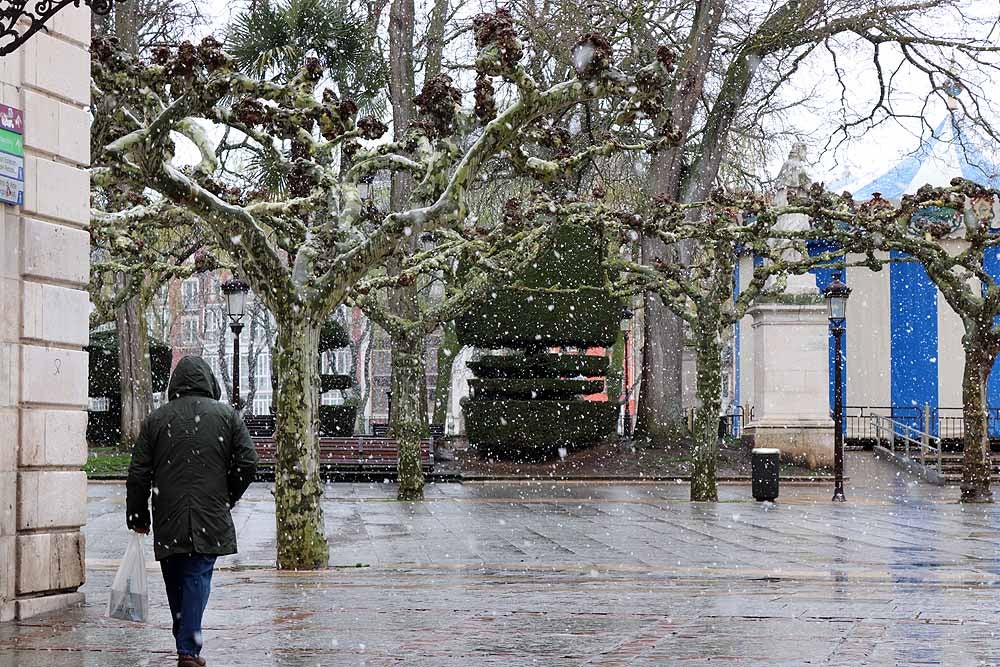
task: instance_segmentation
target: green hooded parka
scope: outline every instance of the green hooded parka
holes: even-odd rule
[[[210,555],[227,555],[237,552],[236,534],[230,511],[253,480],[256,472],[257,456],[251,437],[239,413],[229,405],[219,402],[221,390],[208,364],[198,356],[186,356],[178,363],[168,384],[168,403],[151,413],[144,422],[133,452],[127,480],[126,521],[129,529],[146,529],[150,527],[149,499],[152,492],[152,523],[155,556],[158,561],[175,554],[194,553]]]

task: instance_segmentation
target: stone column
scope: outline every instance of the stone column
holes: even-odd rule
[[[89,162],[89,69],[90,9],[68,7],[17,51],[0,60],[0,102],[25,111],[25,194],[23,207],[0,204],[0,621],[28,617],[82,602],[83,595],[76,592],[84,580],[84,546],[80,528],[86,520],[86,478],[81,469],[86,457],[87,354],[89,303],[86,287],[89,277],[89,182],[86,168]]]
[[[782,460],[803,463],[812,468],[833,464],[833,423],[829,409],[829,368],[828,323],[825,303],[812,274],[789,277],[785,293],[759,300],[749,311],[753,319],[753,418],[743,434],[753,447],[768,447],[782,450]],[[810,180],[805,170],[805,146],[796,144],[778,176],[780,187],[774,202],[779,205],[787,203],[789,194],[793,189],[808,187]],[[778,227],[791,230],[808,228],[809,220],[805,215],[787,215],[779,219]]]
[[[812,468],[833,465],[833,421],[829,414],[828,325],[825,305],[818,294],[810,300],[801,296],[756,304],[750,311],[753,319],[754,392],[754,418],[744,431],[753,447],[769,447],[781,449],[783,461],[796,461]]]

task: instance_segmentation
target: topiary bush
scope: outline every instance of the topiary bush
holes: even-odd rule
[[[342,437],[352,435],[356,418],[357,406],[353,405],[320,405],[319,410],[319,435],[325,437]]]
[[[515,398],[528,399],[570,399],[578,395],[598,394],[604,391],[604,380],[584,380],[537,378],[488,378],[468,380],[474,399]]]
[[[470,440],[488,452],[510,457],[547,455],[552,447],[570,448],[595,443],[605,438],[617,420],[618,403],[577,400],[517,400],[513,399],[487,400],[466,399],[463,403],[467,434]]]
[[[352,435],[357,411],[357,405],[344,404],[346,405],[320,405],[319,410],[319,435],[328,437]],[[347,329],[336,319],[330,318],[321,326],[319,340],[319,350],[321,354],[349,346],[351,341]],[[343,391],[351,388],[354,384],[354,380],[350,375],[338,374],[320,374],[320,394],[332,391]]]
[[[494,355],[482,357],[477,361],[468,362],[467,366],[472,370],[478,378],[550,378],[583,376],[590,377],[606,375],[609,363],[607,357],[590,355],[563,355],[550,353],[527,355]]]
[[[538,352],[548,347],[567,346],[582,348],[614,345],[625,304],[610,291],[607,272],[603,263],[606,247],[603,237],[588,227],[565,224],[556,227],[546,248],[528,269],[515,276],[510,286],[499,288],[456,320],[456,329],[460,343],[483,348],[526,348],[530,353],[486,357],[467,364],[477,377],[469,381],[472,395],[462,402],[469,441],[491,453],[510,458],[536,458],[554,454],[561,447],[588,445],[606,438],[615,427],[619,404],[584,400],[578,397],[603,392],[609,363],[606,357],[581,354],[564,355]]]

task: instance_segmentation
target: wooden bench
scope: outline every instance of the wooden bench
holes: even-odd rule
[[[321,472],[326,474],[349,473],[360,475],[372,473],[396,473],[398,462],[398,446],[394,439],[386,437],[360,436],[348,437],[323,437],[319,439],[319,459]],[[273,474],[276,462],[277,450],[273,435],[254,438],[255,447],[259,457],[258,474]],[[421,466],[424,472],[432,472],[434,465],[434,438],[427,438],[420,441],[420,454]]]

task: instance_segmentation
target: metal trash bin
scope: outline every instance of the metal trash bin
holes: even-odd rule
[[[779,497],[779,474],[780,450],[772,448],[756,448],[751,451],[752,467],[752,493],[755,500],[760,501],[773,501]]]

